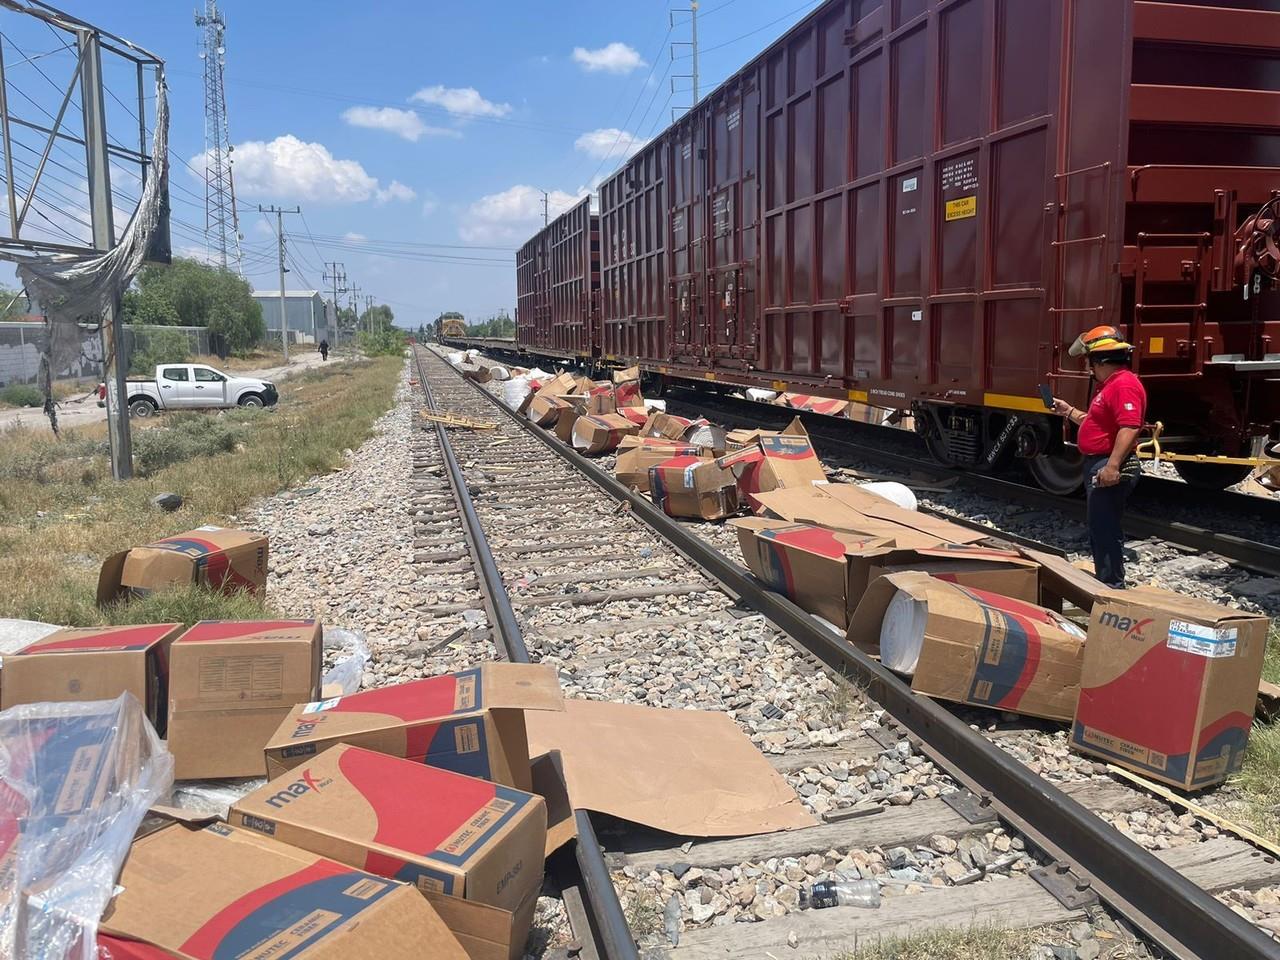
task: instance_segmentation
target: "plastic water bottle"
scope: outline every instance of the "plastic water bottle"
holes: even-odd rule
[[[879,907],[881,903],[880,887],[877,881],[869,879],[824,881],[813,884],[811,888],[801,891],[800,904],[803,909],[816,909],[840,906],[850,906],[873,909]]]

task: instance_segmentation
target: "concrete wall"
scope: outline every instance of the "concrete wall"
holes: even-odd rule
[[[285,296],[285,309],[291,342],[318,342],[327,335],[324,301],[318,293],[308,296]],[[281,330],[279,294],[270,292],[254,292],[253,296],[261,306],[269,340],[278,342]]]

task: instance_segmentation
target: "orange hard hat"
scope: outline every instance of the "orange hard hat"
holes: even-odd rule
[[[1077,357],[1099,353],[1108,353],[1134,350],[1133,346],[1125,340],[1123,335],[1116,327],[1109,325],[1100,325],[1089,330],[1077,337],[1068,350],[1070,356]]]

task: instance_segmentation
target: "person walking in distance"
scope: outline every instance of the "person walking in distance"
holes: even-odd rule
[[[1086,356],[1092,378],[1098,386],[1085,412],[1055,397],[1053,410],[1079,426],[1077,445],[1084,458],[1084,473],[1089,531],[1096,577],[1109,587],[1125,588],[1122,520],[1125,504],[1141,476],[1141,465],[1134,453],[1145,416],[1147,400],[1145,388],[1129,367],[1134,349],[1114,326],[1097,326],[1078,337],[1068,350],[1070,357]]]
[[[322,361],[327,361],[328,354],[330,349],[327,339],[322,339],[318,346],[319,351],[322,357]]]

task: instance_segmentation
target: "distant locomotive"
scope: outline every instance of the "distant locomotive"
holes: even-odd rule
[[[1280,12],[1251,0],[1213,0],[1213,6],[1141,0],[828,0],[629,160],[601,186],[598,217],[585,201],[536,234],[517,254],[517,344],[523,352],[639,365],[653,376],[799,392],[913,411],[916,428],[939,461],[979,468],[1022,457],[1043,487],[1068,493],[1080,483],[1079,457],[1060,419],[1047,414],[1038,392],[1041,384],[1080,407],[1089,400],[1089,375],[1066,349],[1082,329],[1115,324],[1138,349],[1134,365],[1150,392],[1149,416],[1164,423],[1163,447],[1188,457],[1174,464],[1188,481],[1221,487],[1245,477],[1255,446],[1280,437],[1280,37]]]
[[[442,342],[448,339],[464,338],[467,333],[465,320],[462,314],[454,313],[447,313],[438,317],[435,323],[436,342]]]

